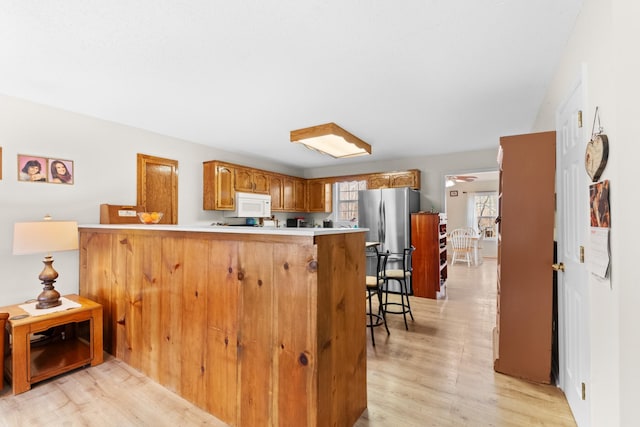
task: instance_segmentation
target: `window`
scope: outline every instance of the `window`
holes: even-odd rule
[[[352,181],[338,182],[335,184],[334,193],[335,194],[334,205],[336,208],[334,212],[335,217],[334,219],[336,227],[345,226],[350,227],[357,224],[358,216],[358,191],[367,189],[366,184],[366,180],[360,181]]]
[[[498,196],[496,192],[478,192],[468,199],[471,202],[470,211],[472,219],[471,223],[478,232],[482,234],[484,239],[496,239],[497,236],[495,220],[498,214]]]

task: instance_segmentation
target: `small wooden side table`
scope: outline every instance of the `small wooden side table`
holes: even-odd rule
[[[8,312],[7,332],[11,335],[11,353],[5,360],[5,375],[11,378],[13,393],[18,394],[29,390],[33,384],[52,377],[86,365],[94,366],[103,362],[103,325],[101,305],[78,295],[65,295],[64,298],[79,303],[81,307],[31,317],[18,304],[0,308],[0,312]]]

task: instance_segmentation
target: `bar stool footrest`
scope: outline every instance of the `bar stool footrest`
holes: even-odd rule
[[[406,305],[404,305],[400,303],[392,302],[388,302],[390,303],[383,303],[385,313],[396,314],[412,313],[411,312],[411,308]],[[396,306],[401,307],[401,309],[395,310],[391,310],[387,307],[390,306]]]

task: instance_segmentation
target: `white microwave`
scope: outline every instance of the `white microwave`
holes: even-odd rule
[[[266,218],[271,216],[271,195],[261,194],[247,193],[235,192],[235,210],[231,211],[224,211],[224,217]]]

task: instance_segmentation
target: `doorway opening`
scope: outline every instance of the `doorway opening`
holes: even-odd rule
[[[497,258],[497,234],[495,226],[495,220],[498,214],[499,193],[499,170],[485,171],[467,171],[463,173],[453,172],[444,174],[443,178],[445,211],[447,219],[447,232],[461,228],[471,228],[481,239],[478,257],[480,263],[484,257],[491,258]],[[447,253],[452,253],[450,247]]]

